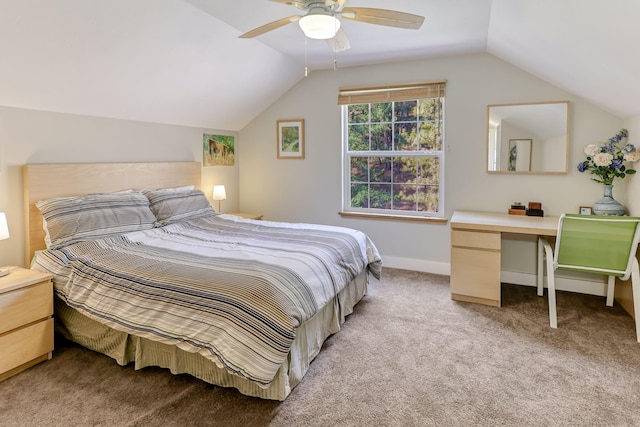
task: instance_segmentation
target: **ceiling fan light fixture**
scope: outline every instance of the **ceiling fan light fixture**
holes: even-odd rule
[[[339,29],[340,29],[341,23],[335,16],[328,14],[308,14],[299,19],[299,27],[302,29],[306,37],[314,39],[330,39],[334,37]]]

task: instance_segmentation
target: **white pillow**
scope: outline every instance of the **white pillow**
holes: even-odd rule
[[[45,241],[48,248],[55,249],[81,241],[95,240],[106,237],[111,237],[130,232],[151,229],[156,219],[149,207],[149,200],[140,192],[127,191],[115,193],[93,194],[76,197],[54,198],[36,202],[36,206],[43,214],[43,226],[46,234]]]
[[[158,190],[143,190],[142,192],[149,200],[149,206],[156,218],[155,226],[164,226],[176,222],[189,220],[214,215],[216,214],[201,190],[179,191],[162,189]]]

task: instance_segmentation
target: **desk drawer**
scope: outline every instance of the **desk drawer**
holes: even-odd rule
[[[494,250],[500,251],[501,247],[501,233],[497,232],[482,232],[472,231],[452,230],[451,239],[451,245],[455,247],[461,247]]]
[[[450,285],[451,293],[462,295],[493,301],[499,306],[500,304],[500,266],[501,256],[500,252],[479,250],[475,249],[459,248],[451,248],[451,268]]]

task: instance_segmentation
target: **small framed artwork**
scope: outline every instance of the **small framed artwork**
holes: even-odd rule
[[[304,119],[297,119],[293,120],[277,120],[277,159],[304,159]]]
[[[234,136],[226,135],[203,134],[203,167],[216,166],[234,166],[234,159],[235,143]]]
[[[592,209],[590,206],[580,206],[579,210],[579,214],[582,215],[591,215],[593,214]]]

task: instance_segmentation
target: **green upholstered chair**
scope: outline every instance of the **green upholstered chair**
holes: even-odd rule
[[[639,217],[582,215],[562,214],[559,221],[554,251],[545,237],[539,237],[539,245],[543,246],[547,269],[550,326],[557,329],[555,278],[555,270],[567,270],[599,274],[608,276],[607,305],[613,306],[614,285],[616,276],[626,281],[631,276],[634,305],[637,338],[640,343],[640,316],[636,315],[640,312],[640,276],[636,252],[640,235]],[[538,266],[541,272],[542,265]],[[539,259],[539,264],[544,261]]]

